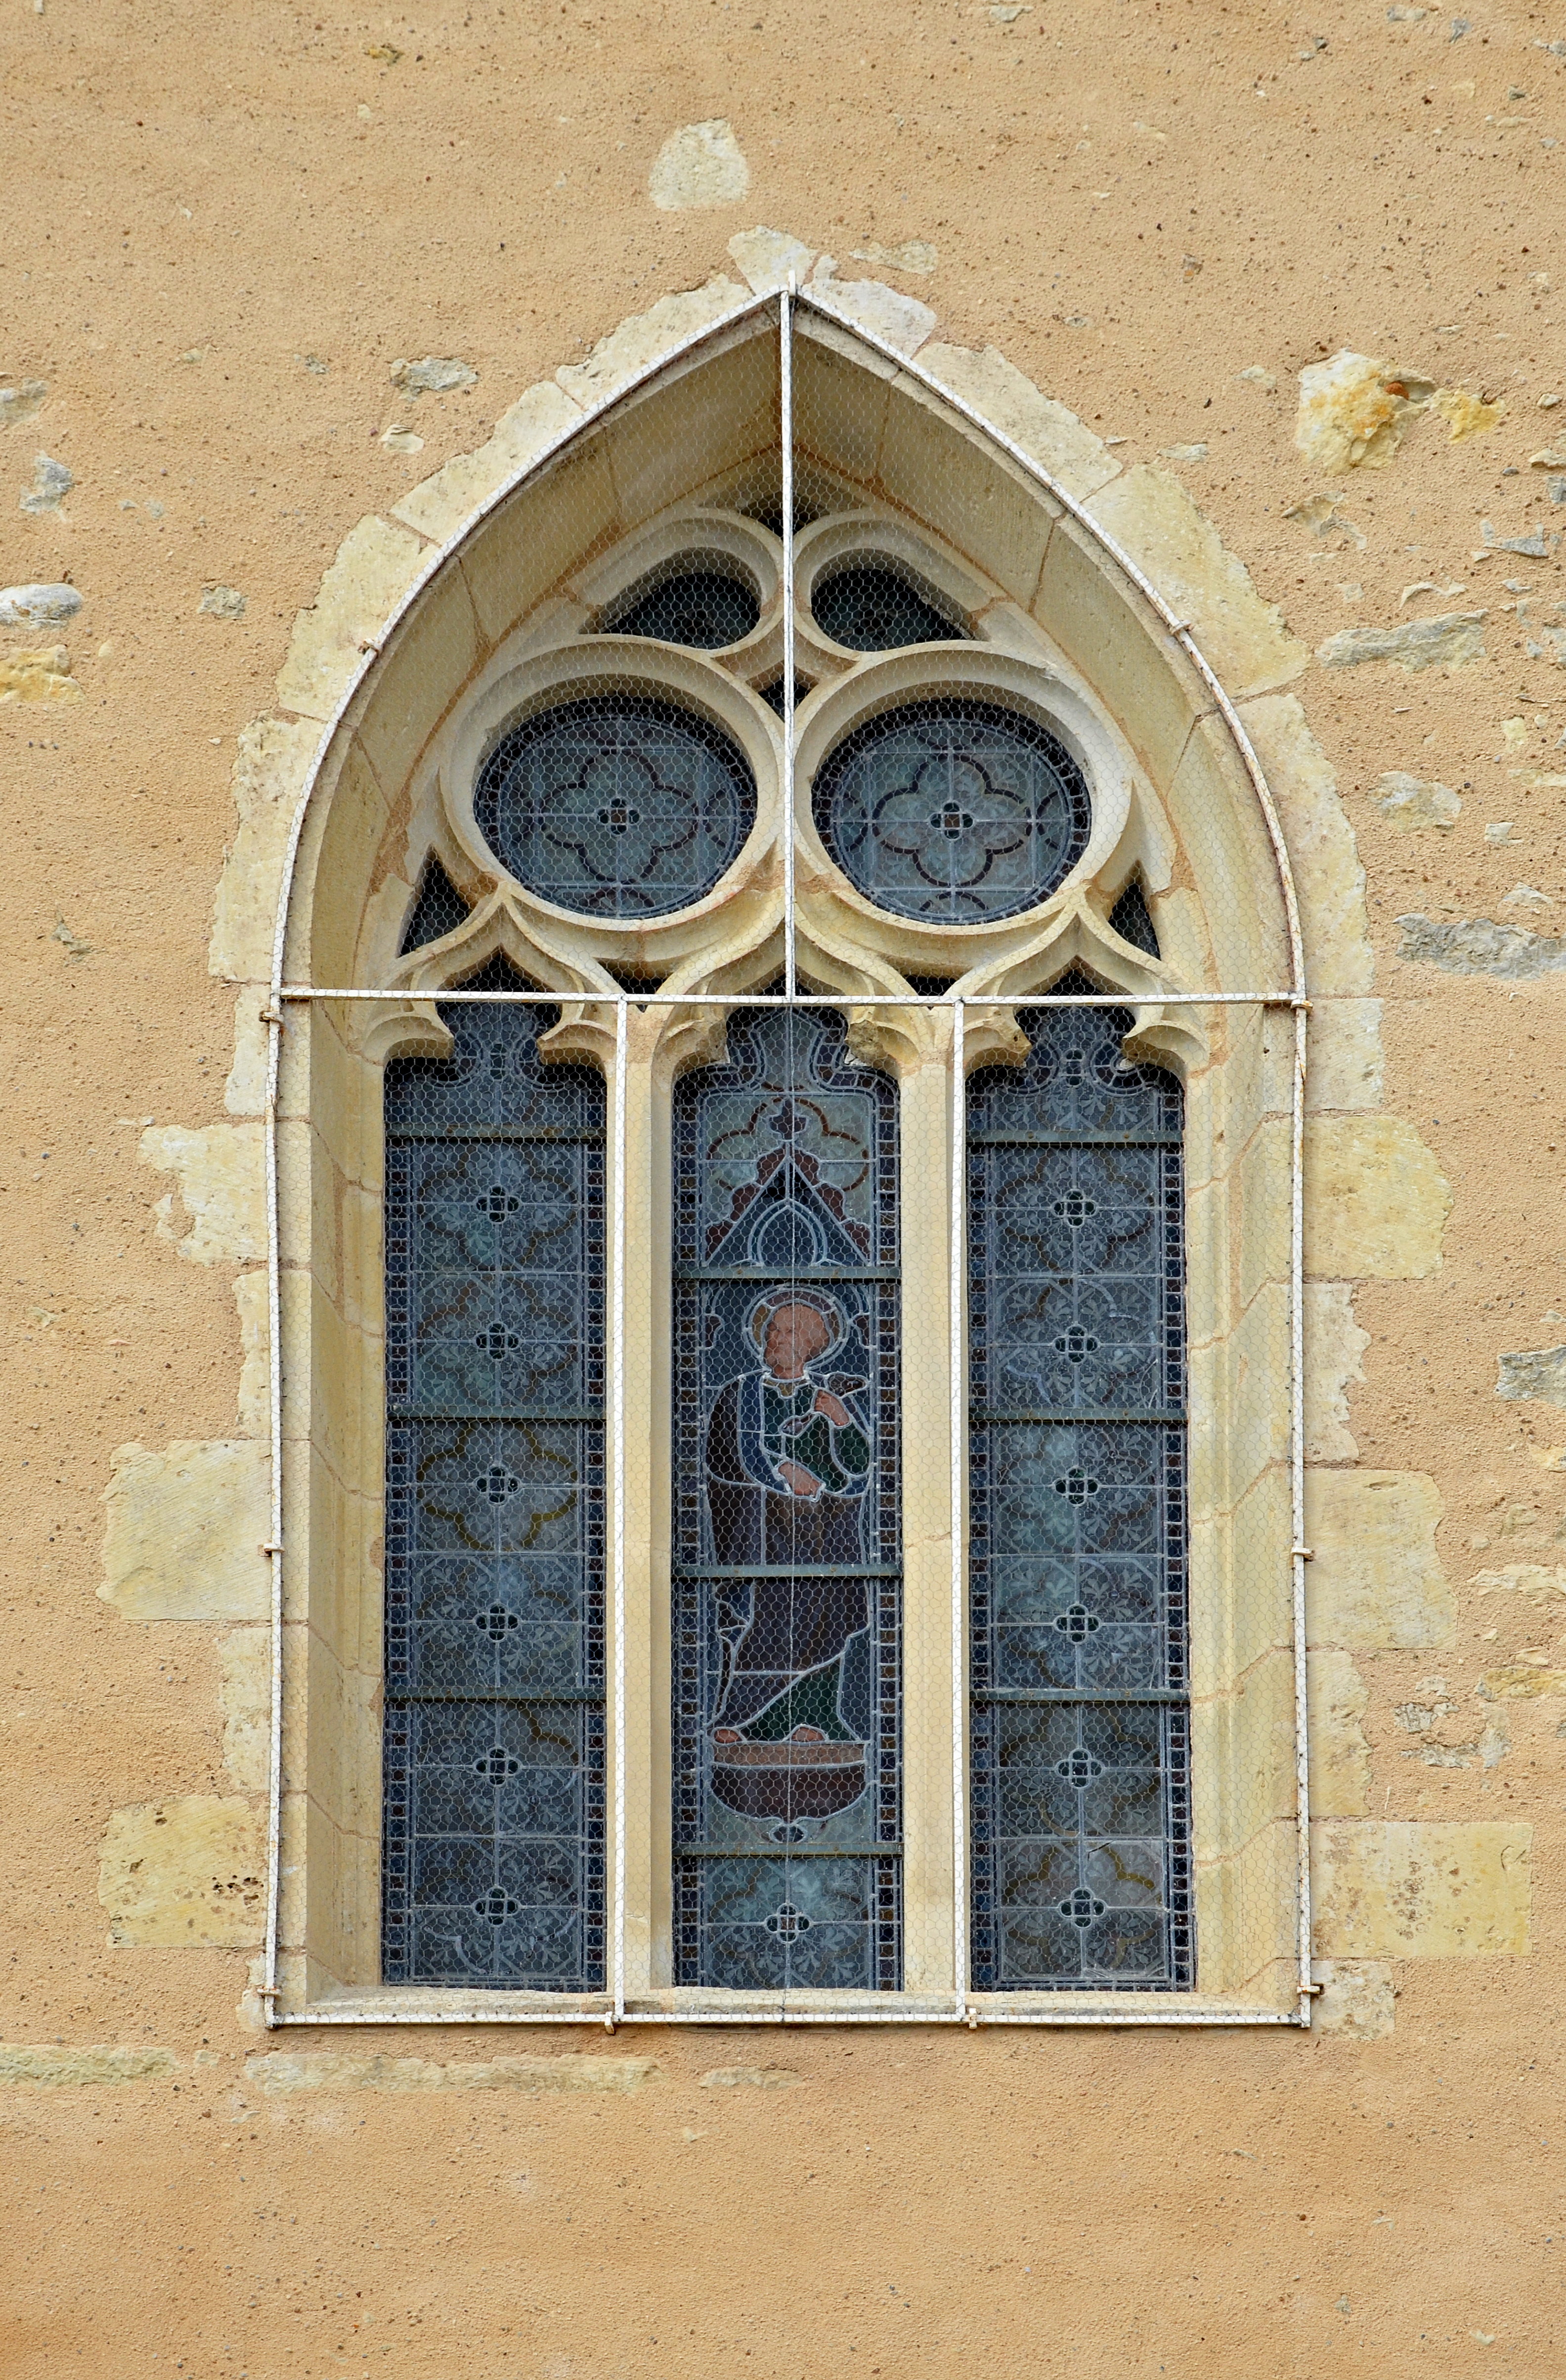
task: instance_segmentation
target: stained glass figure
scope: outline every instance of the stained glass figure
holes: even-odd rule
[[[856,559],[823,572],[811,589],[810,607],[818,627],[838,645],[858,651],[884,650],[933,641],[962,640],[968,633],[953,610],[946,608],[919,577],[892,558]]]
[[[423,871],[415,903],[407,921],[400,942],[401,955],[437,941],[463,923],[470,912],[437,856],[431,854]]]
[[[557,1011],[497,1005],[441,1010],[455,1044],[450,1058],[395,1060],[386,1072],[387,1414],[383,1973],[388,1981],[580,1992],[602,1987],[604,1972],[603,1083],[590,1069],[542,1062],[538,1043]],[[477,989],[518,988],[518,978],[498,959],[473,981]]]
[[[600,625],[603,632],[649,638],[701,650],[717,650],[736,643],[755,629],[761,613],[758,592],[748,576],[718,566],[718,558],[698,553],[683,556],[635,588],[604,613]]]
[[[741,1010],[729,1024],[730,1062],[684,1076],[675,1092],[676,1311],[674,1675],[676,1981],[738,1989],[896,1988],[900,1972],[900,1589],[896,1093],[891,1080],[847,1059],[843,1022],[832,1011]]]
[[[755,821],[756,786],[748,762],[728,736],[699,714],[651,697],[615,694],[584,698],[536,712],[504,735],[480,770],[474,798],[475,822],[507,868],[529,889],[564,909],[597,917],[628,920],[669,914],[702,899],[736,858]]]
[[[812,810],[825,846],[853,884],[873,903],[898,915],[950,925],[1004,918],[1038,904],[1062,881],[1086,847],[1091,814],[1086,783],[1071,753],[1037,721],[988,700],[953,698],[911,704],[880,713],[843,740],[822,766],[815,784]]]
[[[1172,1075],[1123,1060],[1129,1012],[1052,1008],[1021,1014],[1030,1050],[1022,1069],[986,1069],[969,1083],[971,1747],[973,1811],[972,1983],[977,1990],[1188,1988],[1193,1975],[1186,1619],[1186,1452],[1181,1088]],[[1056,988],[1066,993],[1098,989],[1078,974]]]

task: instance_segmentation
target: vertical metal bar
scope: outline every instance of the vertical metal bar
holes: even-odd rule
[[[1307,1010],[1303,1004],[1295,1008],[1293,1077],[1291,1238],[1291,1441],[1296,1789],[1299,2023],[1307,2024],[1310,2019],[1312,1937],[1305,1578],[1305,1450],[1304,1247],[1303,1164],[1306,1070]]]
[[[949,1390],[951,1566],[952,1755],[954,1984],[957,2016],[966,2015],[968,1982],[966,1735],[965,1692],[966,1615],[964,1515],[965,1447],[963,1439],[964,1398],[964,1282],[965,1260],[965,1011],[960,997],[953,1002],[950,1189]]]
[[[613,1753],[614,1778],[613,1936],[612,1952],[613,2026],[624,2021],[625,2003],[625,1946],[626,1761],[625,1335],[626,1254],[626,1125],[627,999],[623,993],[616,1003],[613,1156],[611,1393],[612,1472],[613,1508]]]
[[[785,996],[792,1001],[796,995],[795,803],[795,683],[794,412],[793,407],[793,311],[795,276],[791,272],[788,288],[780,294],[780,428],[782,491],[783,667],[783,831],[784,975]]]

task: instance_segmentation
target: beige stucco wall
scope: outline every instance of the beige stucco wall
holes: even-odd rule
[[[79,611],[0,613],[0,763],[11,798],[7,1328],[7,1914],[0,2090],[13,2217],[5,2279],[7,2371],[455,2369],[544,2375],[864,2369],[1238,2370],[1554,2368],[1548,2206],[1559,1889],[1566,1367],[1560,1256],[1560,613],[1553,475],[1557,191],[1566,66],[1521,6],[1467,28],[1414,7],[1298,27],[1200,6],[750,13],[709,7],[357,20],[44,2],[0,31],[8,101],[6,347],[0,363],[0,584],[74,584]],[[504,2034],[444,2027],[263,2037],[254,1994],[267,1687],[259,1030],[268,884],[322,721],[413,574],[499,476],[783,258],[806,275],[828,251],[866,320],[1054,467],[1196,625],[1269,769],[1300,883],[1316,1010],[1307,1164],[1307,1524],[1320,1992],[1314,2032]],[[1053,539],[1042,602],[1159,773],[1177,716],[1139,692],[1070,539]],[[422,624],[435,675],[460,667],[471,620],[441,602]],[[425,728],[415,690],[371,755],[383,777]],[[459,357],[477,379],[418,395],[395,366]],[[362,1644],[331,1690],[374,1696]],[[353,1547],[373,1525],[347,1499],[333,1524]]]

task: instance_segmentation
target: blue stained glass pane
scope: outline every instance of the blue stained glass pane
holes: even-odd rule
[[[714,566],[715,559],[697,554],[685,556],[637,587],[602,616],[602,632],[656,639],[702,650],[717,650],[740,641],[755,628],[760,616],[759,600],[753,581],[733,570]]]
[[[868,561],[861,558],[823,573],[811,589],[811,610],[818,626],[837,644],[855,650],[886,650],[925,642],[962,640],[966,633],[914,573],[891,561]]]
[[[900,1974],[900,1718],[899,1313],[895,1089],[887,1078],[847,1060],[842,1019],[829,1011],[740,1011],[729,1024],[730,1062],[684,1076],[674,1102],[676,1252],[674,1674],[676,1980],[736,1989],[896,1988]]]
[[[881,712],[843,740],[817,773],[812,813],[828,851],[859,892],[894,914],[952,925],[1001,919],[1038,905],[1064,880],[1086,848],[1092,812],[1086,780],[1072,755],[1041,724],[1021,713],[977,698],[945,698]]]
[[[1189,1839],[1182,1097],[1173,1076],[1123,1061],[1127,1012],[1065,1008],[1023,1014],[1030,1051],[1021,1069],[987,1069],[969,1084],[971,1748],[974,1812],[973,1983],[975,1989],[1188,1988],[1195,1975]],[[1086,978],[1071,977],[1058,990],[1092,991]]]
[[[506,868],[535,893],[569,911],[599,917],[632,919],[668,914],[702,899],[737,857],[755,820],[756,789],[749,763],[730,738],[700,714],[652,698],[605,695],[560,705],[536,713],[504,735],[482,766],[474,795],[475,821]]]
[[[449,1059],[394,1061],[386,1075],[387,1413],[383,1973],[387,1981],[579,1991],[601,1988],[604,1970],[603,1087],[591,1071],[542,1062],[538,1044],[557,1011],[501,1006],[442,1010],[455,1044]],[[496,961],[473,988],[513,989],[519,980]]]

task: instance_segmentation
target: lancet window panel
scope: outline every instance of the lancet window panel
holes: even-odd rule
[[[1057,1008],[1021,1015],[1030,1050],[1021,1070],[989,1068],[971,1082],[967,1108],[970,1337],[972,1979],[975,1989],[1175,1989],[1192,1984],[1182,1094],[1172,1075],[1123,1058],[1128,1012]],[[1078,974],[1059,990],[1097,990]]]
[[[386,1981],[584,1992],[602,1987],[605,1968],[604,1257],[604,1087],[589,1069],[542,1062],[538,1043],[556,1011],[498,1005],[443,1009],[452,1055],[394,1061],[386,1072],[387,1415],[383,1973]],[[476,989],[518,988],[511,969],[497,961],[473,980]]]
[[[675,1231],[674,1697],[675,1982],[770,1993],[811,1988],[896,1988],[901,1972],[901,1547],[899,1414],[900,1313],[896,1090],[888,1077],[849,1061],[840,1017],[803,1007],[735,1014],[729,1026],[730,1062],[685,1075],[674,1092]]]

